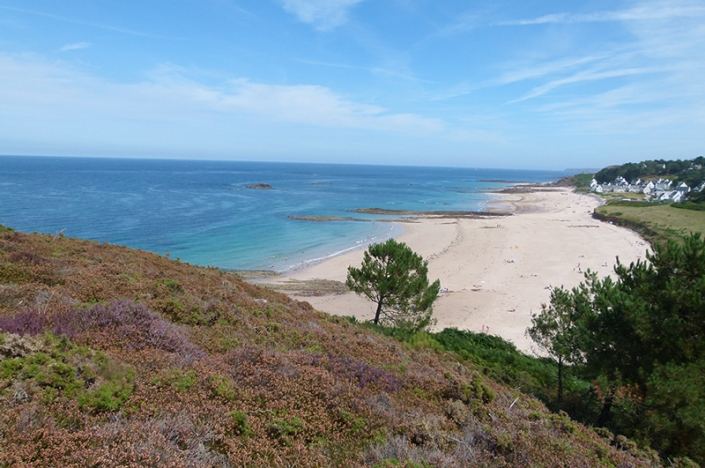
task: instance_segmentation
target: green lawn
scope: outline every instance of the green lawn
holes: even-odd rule
[[[668,239],[678,240],[692,232],[696,232],[705,235],[705,211],[697,211],[675,208],[669,205],[657,204],[632,204],[628,203],[612,203],[597,208],[596,213],[621,221],[626,222],[628,226],[641,232],[650,242]]]

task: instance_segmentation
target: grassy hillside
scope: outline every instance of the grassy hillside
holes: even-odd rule
[[[606,200],[606,205],[596,208],[595,213],[597,218],[606,221],[625,226],[640,233],[650,242],[662,242],[670,239],[679,241],[692,232],[705,234],[705,195],[692,191],[687,202],[668,204],[652,203],[641,203],[645,196],[639,193],[606,193],[599,195]],[[648,180],[664,178],[674,181],[674,186],[683,181],[693,188],[705,180],[705,158],[699,157],[690,160],[652,160],[607,167],[594,174],[599,183],[614,181],[619,175],[630,181],[637,178]],[[585,181],[572,181],[577,190],[586,190]]]
[[[146,252],[116,246],[47,235],[22,234],[0,226],[0,466],[396,466],[572,466],[657,466],[657,455],[638,451],[629,441],[587,429],[564,415],[549,413],[538,400],[492,380],[492,367],[479,365],[490,356],[477,354],[454,332],[447,333],[446,351],[424,342],[422,335],[401,341],[364,326],[313,310],[310,304],[294,301],[282,294],[245,283],[237,275],[212,268],[200,268]]]
[[[692,232],[705,234],[705,211],[699,211],[687,209],[680,209],[670,204],[663,204],[632,202],[624,202],[613,201],[598,208],[594,211],[601,219],[623,225],[641,233],[649,242],[663,241],[668,239],[679,240]]]

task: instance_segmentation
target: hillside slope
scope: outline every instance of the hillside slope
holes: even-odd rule
[[[454,354],[406,345],[349,321],[313,310],[309,304],[242,282],[237,275],[216,269],[196,267],[150,253],[110,245],[46,235],[26,234],[0,228],[0,466],[572,466],[659,466],[655,455],[638,451],[626,439],[612,447],[606,439],[561,415],[551,414],[535,399],[486,379],[476,369],[459,364]]]

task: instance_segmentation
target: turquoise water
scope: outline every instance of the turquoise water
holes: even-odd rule
[[[400,233],[400,227],[377,221],[385,217],[351,213],[347,210],[370,207],[416,210],[481,210],[492,196],[486,191],[504,187],[512,182],[547,182],[565,176],[565,172],[485,169],[204,161],[36,157],[0,157],[0,223],[25,232],[56,233],[63,230],[64,235],[119,244],[165,254],[190,263],[232,269],[270,269],[282,271]],[[371,222],[315,222],[290,219],[291,215],[357,217]],[[252,190],[245,186],[260,183],[271,184],[272,190]]]

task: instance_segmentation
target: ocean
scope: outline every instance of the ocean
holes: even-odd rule
[[[360,208],[375,208],[406,210],[458,210],[481,211],[494,196],[489,192],[519,182],[550,182],[565,176],[566,172],[492,169],[245,162],[46,157],[0,156],[0,224],[25,232],[51,233],[118,244],[164,254],[193,264],[239,270],[262,269],[284,272],[402,233],[401,226],[383,221],[385,216],[359,214],[349,211]],[[290,216],[355,218],[359,220],[310,221],[294,219]],[[268,184],[272,189],[251,189],[248,185]]]

